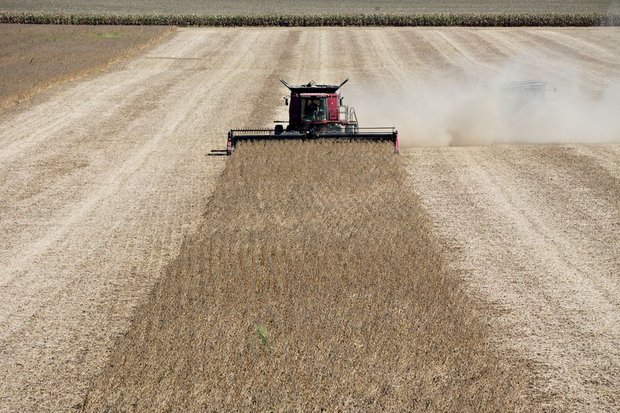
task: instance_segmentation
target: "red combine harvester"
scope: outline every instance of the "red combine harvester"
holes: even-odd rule
[[[387,141],[392,142],[397,153],[399,149],[398,131],[393,127],[359,128],[355,109],[342,104],[343,99],[337,91],[348,81],[348,79],[337,85],[319,85],[312,81],[305,85],[289,85],[286,81],[280,80],[290,91],[290,98],[285,96],[285,103],[289,108],[289,121],[276,122],[275,129],[233,129],[228,133],[227,148],[227,154],[231,155],[238,143],[245,141],[278,140],[309,140],[322,139],[352,141],[364,140],[369,141]],[[289,123],[286,127],[282,123]]]

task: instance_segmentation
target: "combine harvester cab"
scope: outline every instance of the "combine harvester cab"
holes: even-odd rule
[[[309,140],[322,139],[352,141],[389,141],[395,146],[395,152],[399,151],[398,131],[393,127],[359,128],[354,108],[343,105],[343,99],[338,91],[349,79],[338,85],[319,85],[314,82],[303,85],[289,85],[286,81],[280,80],[290,91],[290,97],[285,97],[285,103],[289,108],[289,122],[276,122],[275,129],[233,129],[229,131],[227,143],[227,154],[231,155],[238,143],[245,141],[276,140]]]

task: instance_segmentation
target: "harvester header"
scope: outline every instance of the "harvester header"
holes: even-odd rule
[[[313,140],[320,139],[354,141],[390,141],[394,146],[397,153],[399,149],[398,131],[393,127],[382,127],[360,128],[354,108],[343,105],[343,99],[338,90],[349,81],[345,80],[338,85],[330,85],[318,84],[312,81],[307,84],[297,85],[292,85],[282,79],[281,83],[289,89],[291,95],[284,98],[286,104],[289,108],[289,122],[277,122],[274,129],[233,129],[229,131],[227,142],[227,152],[230,156],[238,143],[244,141],[273,140]]]

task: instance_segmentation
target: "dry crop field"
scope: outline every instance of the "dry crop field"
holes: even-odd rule
[[[389,0],[385,1],[377,0],[339,1],[317,0],[310,2],[301,2],[293,0],[227,1],[221,0],[207,1],[192,0],[162,1],[137,0],[130,2],[119,2],[115,0],[102,0],[95,2],[80,0],[4,0],[0,6],[0,11],[23,12],[103,13],[114,14],[218,14],[232,15],[247,14],[334,14],[381,13],[527,13],[555,12],[572,13],[594,12],[603,13],[620,11],[615,0],[595,0],[586,2],[573,0],[567,1],[548,0],[534,1],[530,0],[517,2],[511,1],[483,0],[463,2],[451,0],[425,1],[413,0],[401,1]]]
[[[273,143],[242,146],[227,166],[206,208],[206,218],[195,234],[185,239],[179,255],[170,265],[115,352],[106,371],[89,393],[85,411],[124,411],[134,408],[140,411],[325,410],[502,411],[529,410],[522,366],[509,365],[487,350],[488,326],[473,314],[455,279],[444,271],[440,246],[431,234],[428,219],[407,182],[406,170],[390,144]]]
[[[55,26],[33,25],[0,25],[0,77],[1,81],[0,96],[0,107],[17,103],[33,93],[54,83],[97,71],[119,58],[124,57],[169,32],[170,28],[158,27],[145,27],[133,28],[118,26]]]
[[[598,96],[619,78],[618,28],[565,29],[372,28],[180,29],[160,43],[98,75],[52,88],[33,100],[0,114],[0,411],[151,411],[300,409],[474,411],[617,411],[620,406],[620,310],[618,277],[620,148],[617,144],[407,148],[397,157],[388,145],[297,143],[241,146],[232,158],[209,156],[222,146],[229,127],[266,126],[283,115],[278,80],[335,82],[350,77],[344,93],[358,98],[361,120],[373,118],[364,91],[395,92],[438,73],[461,80],[502,74],[507,64],[525,58],[523,74],[539,74],[564,86],[572,80],[565,62],[580,73],[586,95]]]

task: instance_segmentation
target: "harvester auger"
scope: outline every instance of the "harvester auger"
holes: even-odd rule
[[[383,127],[359,128],[355,109],[342,104],[343,99],[338,91],[348,80],[347,79],[338,85],[319,85],[313,81],[304,85],[289,85],[286,81],[280,80],[290,91],[290,97],[285,97],[285,103],[289,108],[289,122],[277,121],[274,129],[233,129],[229,131],[227,142],[227,154],[231,155],[238,143],[246,141],[283,140],[312,140],[321,139],[351,141],[387,141],[392,142],[398,154],[399,150],[398,131],[393,127]]]

